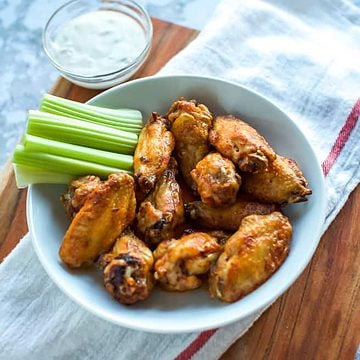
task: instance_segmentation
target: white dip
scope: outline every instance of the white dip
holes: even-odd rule
[[[118,12],[112,11],[94,11],[75,18],[59,29],[59,31],[55,38],[53,46],[53,56],[55,61],[65,69],[76,74],[86,76],[102,75],[116,71],[132,63],[140,54],[144,49],[146,45],[146,41],[144,32],[139,24],[134,20],[128,16]]]

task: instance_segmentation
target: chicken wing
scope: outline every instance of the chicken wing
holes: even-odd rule
[[[74,219],[73,218],[83,205],[87,197],[92,191],[98,187],[101,181],[99,177],[92,175],[81,177],[72,181],[69,185],[67,192],[60,197],[60,198],[63,203],[66,212],[70,219]]]
[[[252,127],[245,122],[231,115],[226,115],[224,116],[217,116],[214,121],[212,130],[210,131],[209,138],[210,143],[225,157],[231,159],[234,163],[238,165],[239,169],[245,172],[258,172],[267,167],[269,163],[273,161],[276,157],[275,153],[263,137]]]
[[[256,214],[261,215],[268,214],[278,209],[278,206],[274,204],[264,204],[259,202],[251,201],[240,197],[234,204],[226,207],[216,208],[212,208],[200,201],[196,201],[185,204],[186,216],[193,220],[198,224],[207,228],[214,229],[219,229],[231,231],[235,231],[238,229],[243,218],[249,215]]]
[[[139,301],[144,300],[149,297],[153,287],[154,281],[152,273],[152,269],[154,260],[151,250],[138,238],[137,238],[130,229],[124,231],[116,241],[114,246],[111,252],[101,257],[99,264],[103,272],[104,285],[107,291],[119,302],[125,304],[133,304]]]
[[[274,212],[267,215],[251,215],[243,219],[238,231],[226,242],[224,250],[211,270],[209,278],[209,285],[210,295],[227,302],[233,302],[240,299],[255,289],[263,283],[278,269],[285,259],[288,254],[290,241],[292,234],[292,228],[287,218],[279,212]]]
[[[196,189],[192,178],[190,172],[194,169],[196,164],[209,152],[208,135],[212,120],[212,116],[206,106],[198,103],[195,100],[187,101],[183,98],[173,103],[167,115],[168,119],[172,122],[172,126],[171,130],[175,138],[175,155],[179,163],[182,175],[185,181],[193,191]]]
[[[102,254],[108,251],[113,245],[116,239],[127,226],[134,220],[136,204],[134,189],[134,182],[133,178],[125,173],[110,174],[108,180],[99,183],[98,187],[93,190],[87,197],[83,205],[77,213],[72,221],[70,226],[65,235],[59,252],[60,258],[70,267],[79,267],[93,262]]]
[[[174,231],[177,226],[183,223],[184,219],[184,208],[179,185],[176,180],[177,168],[177,164],[175,159],[171,158],[168,168],[163,172],[154,189],[146,199],[141,204],[137,216],[137,232],[143,236],[145,241],[150,244],[156,244],[165,239],[171,239],[174,235]]]
[[[240,176],[236,173],[234,164],[229,160],[225,158],[219,153],[211,153],[207,155],[200,161],[196,164],[196,168],[191,171],[191,175],[196,185],[197,191],[199,192],[202,202],[207,205],[212,207],[216,207],[233,204],[236,200],[236,198],[241,182]]]
[[[157,281],[167,290],[172,291],[184,291],[194,289],[200,287],[203,281],[197,276],[207,273],[212,265],[216,260],[222,250],[222,246],[217,242],[217,238],[208,234],[200,232],[195,232],[184,236],[178,240],[173,239],[164,241],[160,243],[154,253],[155,264],[154,267],[155,271],[154,276]]]
[[[143,199],[155,185],[161,174],[166,168],[169,162],[171,154],[175,145],[173,134],[168,129],[170,124],[168,120],[154,112],[147,121],[139,136],[138,144],[135,150],[134,157],[134,176],[138,185],[139,197]]]
[[[254,174],[244,174],[243,180],[244,178],[243,190],[261,201],[281,204],[294,203],[307,200],[306,196],[312,193],[311,189],[307,188],[308,184],[297,164],[294,160],[278,155],[277,156],[276,160],[267,167],[264,171]]]

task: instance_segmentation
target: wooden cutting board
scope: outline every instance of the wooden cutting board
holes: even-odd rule
[[[267,310],[246,335],[237,341],[223,356],[222,360],[249,359],[297,359],[301,360],[306,359],[353,359],[360,339],[360,224],[358,218],[360,211],[360,187],[351,195],[341,212],[323,237],[312,261],[294,285]],[[28,230],[26,220],[26,190],[17,190],[10,160],[3,170],[0,182],[0,261],[9,253]],[[153,45],[149,59],[135,76],[135,78],[154,74],[173,56],[198,35],[197,31],[158,20],[153,18],[154,32]],[[73,85],[61,77],[52,89],[52,94],[84,102],[100,92],[86,89]]]

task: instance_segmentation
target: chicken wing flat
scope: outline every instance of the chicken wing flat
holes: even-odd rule
[[[164,241],[160,243],[154,253],[155,263],[154,267],[155,271],[154,276],[157,281],[167,290],[172,291],[184,291],[194,289],[200,287],[202,282],[198,275],[206,274],[209,271],[210,267],[216,260],[222,250],[222,246],[217,242],[217,238],[208,234],[200,232],[195,232],[184,236],[178,240],[173,239]]]
[[[276,160],[267,167],[264,171],[254,174],[244,174],[244,179],[243,190],[261,201],[281,204],[294,203],[307,200],[305,197],[313,192],[308,187],[307,181],[295,161],[277,154]]]
[[[152,269],[154,260],[151,250],[140,239],[135,236],[131,230],[125,230],[117,240],[111,252],[101,257],[99,264],[103,272],[104,285],[107,291],[119,302],[125,304],[133,304],[139,301],[145,300],[149,297],[154,284]]]
[[[154,189],[146,199],[141,204],[137,216],[137,230],[148,244],[158,244],[161,240],[170,239],[174,236],[174,231],[177,226],[184,222],[184,206],[179,185],[176,180],[177,168],[177,164],[175,159],[171,158],[168,168],[163,172]]]
[[[173,103],[167,115],[168,119],[172,122],[172,126],[171,130],[175,138],[175,156],[179,163],[182,175],[185,181],[192,190],[195,190],[195,186],[190,173],[195,167],[198,162],[209,152],[208,135],[212,120],[212,116],[206,106],[198,103],[194,100],[188,101],[181,99]]]
[[[279,212],[274,212],[267,215],[251,215],[243,219],[238,231],[226,242],[224,250],[212,268],[209,278],[209,284],[210,296],[218,298],[226,302],[233,302],[240,299],[255,289],[263,283],[278,269],[285,259],[288,254],[290,241],[292,234],[292,228],[287,218]]]
[[[252,201],[245,199],[239,198],[235,203],[227,207],[215,208],[209,206],[200,201],[196,201],[185,204],[186,215],[200,225],[210,229],[219,229],[231,231],[235,231],[238,229],[243,218],[249,215],[256,214],[260,215],[269,214],[278,209],[278,206],[274,204],[269,204]]]
[[[156,182],[169,163],[170,157],[175,145],[173,134],[168,129],[170,124],[168,120],[154,112],[148,119],[139,136],[138,144],[134,154],[134,174],[138,187],[139,192],[142,198],[154,187]]]
[[[252,127],[245,122],[231,115],[226,115],[224,116],[217,116],[214,121],[212,130],[210,131],[209,138],[210,143],[224,156],[230,159],[236,164],[237,164],[240,170],[246,172],[258,172],[267,167],[269,163],[273,161],[276,157],[275,153],[263,137]]]
[[[83,205],[87,197],[92,191],[98,187],[101,181],[99,177],[92,175],[88,175],[74,180],[69,184],[67,192],[63,195],[60,198],[63,203],[66,212],[70,219],[74,219],[73,218]]]
[[[212,207],[216,207],[233,204],[236,200],[236,198],[241,182],[240,176],[236,173],[234,164],[229,160],[225,158],[219,153],[211,153],[207,155],[200,161],[196,164],[196,168],[191,171],[191,175],[196,185],[197,190],[200,195],[202,202],[207,205]]]
[[[136,204],[133,178],[125,173],[110,174],[107,180],[100,183],[87,197],[83,205],[76,214],[67,231],[62,242],[59,253],[61,259],[70,267],[79,267],[93,262],[102,254],[110,250],[119,234],[134,220]]]

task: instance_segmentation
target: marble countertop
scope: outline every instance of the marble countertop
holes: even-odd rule
[[[51,14],[66,1],[52,0],[3,0],[0,9],[0,47],[1,51],[0,64],[1,71],[0,84],[0,168],[3,166],[18,142],[25,128],[27,109],[37,109],[42,94],[48,90],[59,75],[55,68],[50,65],[43,51],[41,39],[42,29]],[[219,0],[137,0],[147,9],[151,16],[181,25],[201,30],[209,17],[213,12]]]

